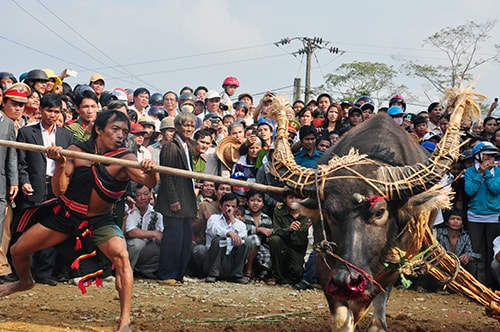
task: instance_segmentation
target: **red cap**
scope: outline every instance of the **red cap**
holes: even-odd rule
[[[146,131],[144,127],[140,124],[136,123],[132,123],[130,132],[133,134],[142,133],[146,133]]]

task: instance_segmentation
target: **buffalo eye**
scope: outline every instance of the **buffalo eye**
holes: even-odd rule
[[[384,207],[374,208],[370,217],[368,223],[371,224],[375,226],[382,226],[386,224],[388,216],[388,212],[387,210],[384,205]]]
[[[385,211],[385,209],[383,208],[379,209],[378,209],[375,214],[375,218],[379,219],[384,215]]]

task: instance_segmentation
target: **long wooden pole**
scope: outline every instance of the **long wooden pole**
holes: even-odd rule
[[[285,188],[250,182],[224,177],[214,175],[195,172],[169,167],[162,166],[154,166],[153,170],[161,173],[188,178],[194,178],[204,181],[204,180],[249,188],[265,192],[269,192],[282,194],[285,190]],[[128,167],[141,169],[141,166],[139,162],[109,157],[76,151],[64,150],[61,150],[61,155],[72,158],[88,160],[105,164],[111,164]],[[47,147],[39,145],[5,140],[0,140],[0,146],[5,146],[18,149],[44,153]]]

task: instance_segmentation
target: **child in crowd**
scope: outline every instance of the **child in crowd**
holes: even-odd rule
[[[247,196],[248,208],[245,212],[243,220],[247,227],[248,237],[253,237],[256,242],[261,244],[252,248],[249,254],[247,263],[245,267],[244,277],[250,280],[253,271],[258,275],[259,279],[263,279],[271,275],[271,256],[269,246],[269,238],[273,235],[272,221],[270,217],[261,211],[264,209],[264,193],[252,189],[249,191]]]

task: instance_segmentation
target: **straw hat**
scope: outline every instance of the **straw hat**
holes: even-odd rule
[[[240,157],[239,150],[238,150],[241,144],[238,139],[232,136],[227,136],[220,141],[217,145],[216,154],[218,158],[223,164],[227,169],[231,170],[233,165],[237,162]]]

